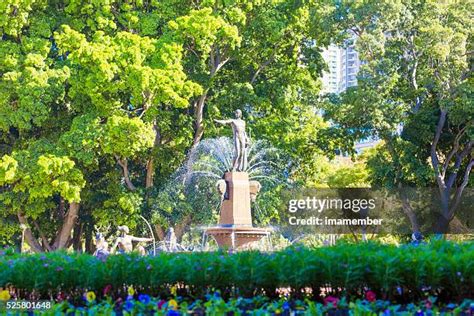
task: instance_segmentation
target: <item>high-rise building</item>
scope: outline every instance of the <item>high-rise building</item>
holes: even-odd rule
[[[359,57],[354,45],[347,45],[347,47],[341,47],[331,44],[327,49],[322,52],[322,55],[328,66],[328,71],[324,72],[322,79],[323,86],[322,93],[339,93],[344,91],[349,87],[357,85],[357,79],[356,77],[360,67],[360,62]]]
[[[331,93],[339,93],[339,85],[341,81],[342,70],[341,67],[341,54],[342,50],[338,46],[331,44],[327,49],[322,52],[323,58],[327,64],[328,68],[328,71],[323,72],[322,83],[322,94]]]
[[[345,91],[348,88],[357,85],[357,79],[356,77],[360,67],[360,63],[359,56],[356,50],[354,45],[350,45],[342,50],[341,57],[341,73],[342,71],[341,79],[339,87],[339,92]]]

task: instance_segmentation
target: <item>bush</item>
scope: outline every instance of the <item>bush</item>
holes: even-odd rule
[[[225,295],[239,295],[248,296],[262,294],[273,297],[279,288],[289,288],[295,298],[305,291],[317,298],[321,288],[326,288],[327,292],[338,295],[359,296],[368,289],[375,292],[378,297],[385,299],[420,299],[429,294],[435,294],[442,300],[468,298],[474,293],[474,243],[457,244],[444,241],[438,241],[426,245],[398,247],[373,243],[359,244],[340,244],[336,246],[311,249],[296,247],[273,253],[247,252],[228,254],[223,252],[203,253],[162,253],[154,257],[141,257],[135,254],[110,256],[105,262],[86,254],[53,253],[29,255],[5,255],[0,258],[0,286],[11,286],[17,289],[51,294],[60,291],[92,290],[100,293],[105,286],[109,285],[118,290],[130,285],[150,294],[167,294],[172,286],[178,285],[186,295],[201,296],[213,289],[218,289]]]

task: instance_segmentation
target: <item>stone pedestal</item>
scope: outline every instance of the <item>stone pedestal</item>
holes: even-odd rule
[[[221,205],[220,214],[219,225],[206,230],[206,233],[214,237],[220,247],[235,249],[242,248],[268,235],[270,231],[265,229],[252,227],[251,206],[251,199],[254,200],[260,188],[260,184],[256,181],[249,181],[249,177],[247,172],[226,172],[224,176],[225,186],[223,184],[222,179],[218,185],[218,190],[225,190],[224,198]]]
[[[248,173],[244,172],[226,172],[224,177],[227,187],[227,191],[221,206],[219,225],[224,226],[251,226],[252,224],[250,200],[250,189]]]

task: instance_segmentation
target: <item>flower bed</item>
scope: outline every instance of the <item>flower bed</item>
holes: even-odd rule
[[[186,315],[202,316],[207,315],[213,316],[234,315],[309,315],[313,316],[324,315],[381,315],[385,316],[396,315],[472,315],[474,311],[474,300],[465,300],[459,304],[434,305],[436,298],[430,297],[416,304],[398,305],[392,304],[388,301],[372,299],[368,298],[351,302],[331,296],[326,297],[323,303],[314,302],[308,299],[304,300],[288,300],[284,298],[277,300],[270,300],[265,297],[259,296],[247,299],[243,298],[234,298],[224,301],[217,292],[212,295],[207,295],[205,299],[192,301],[174,296],[166,300],[152,297],[145,294],[138,294],[132,289],[133,295],[128,294],[127,300],[117,299],[107,296],[101,301],[96,301],[96,296],[94,292],[85,293],[82,304],[75,305],[66,300],[52,304],[50,309],[34,311],[34,315],[161,315],[173,316]],[[14,315],[33,315],[24,310]],[[0,312],[6,313],[4,306],[0,301]]]
[[[55,297],[59,292],[74,295],[92,290],[101,298],[103,290],[109,286],[112,297],[119,297],[129,285],[141,293],[158,297],[167,297],[175,285],[182,297],[202,298],[211,291],[219,290],[224,298],[263,295],[273,299],[281,296],[282,291],[293,299],[308,297],[320,302],[329,295],[340,297],[345,296],[353,300],[362,298],[369,289],[379,299],[394,301],[403,304],[425,299],[427,295],[437,296],[440,302],[447,303],[473,297],[474,289],[474,243],[460,244],[440,241],[432,244],[399,247],[379,244],[342,244],[337,246],[312,249],[292,248],[276,253],[243,252],[234,254],[220,253],[182,253],[178,254],[162,253],[155,257],[142,257],[135,255],[124,255],[110,256],[105,262],[86,254],[53,253],[33,255],[3,254],[0,258],[0,287],[11,286],[18,297],[25,298],[32,295],[43,298]]]

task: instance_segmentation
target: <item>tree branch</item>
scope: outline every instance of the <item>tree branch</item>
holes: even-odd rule
[[[275,57],[275,53],[276,49],[274,49],[274,53],[272,55],[268,60],[261,64],[255,72],[251,79],[250,84],[254,85],[253,84],[256,80],[261,71],[265,68],[273,61]]]
[[[71,237],[71,232],[78,217],[79,207],[79,203],[71,202],[69,205],[69,209],[66,214],[65,219],[53,245],[53,249],[60,249],[65,248]]]
[[[461,166],[462,162],[466,156],[472,152],[472,148],[474,141],[471,140],[465,147],[463,151],[459,154],[456,156],[456,160],[454,165],[454,169],[452,173],[449,177],[447,183],[447,187],[451,187],[454,185],[459,169]]]
[[[467,129],[467,126],[469,125],[467,125],[463,127],[456,136],[454,142],[454,144],[453,148],[448,155],[445,160],[443,164],[442,174],[441,172],[441,174],[443,178],[445,177],[447,170],[449,166],[449,163],[456,153],[458,152],[459,148],[459,142],[462,137]]]
[[[205,102],[207,95],[208,89],[206,89],[203,95],[200,96],[198,100],[194,103],[194,110],[195,128],[195,132],[193,140],[193,147],[198,145],[202,137],[204,129],[203,126],[203,110]]]
[[[29,226],[26,217],[22,214],[17,212],[17,216],[20,223],[26,227],[24,230],[25,238],[28,244],[33,251],[37,253],[43,252],[43,249],[41,245],[38,241],[34,236]]]
[[[432,164],[434,169],[437,182],[440,190],[444,190],[446,187],[446,185],[439,171],[439,159],[436,150],[441,134],[443,128],[445,123],[447,114],[447,110],[443,109],[441,109],[440,115],[435,134],[431,147],[431,158]],[[440,193],[443,194],[443,192]]]
[[[456,193],[453,204],[449,211],[449,218],[453,218],[455,211],[459,205],[461,198],[463,192],[467,185],[469,181],[470,173],[474,164],[474,159],[471,159],[465,170],[464,174],[463,181],[459,187],[457,188]]]
[[[136,188],[131,181],[129,174],[128,163],[126,159],[120,159],[117,155],[116,157],[117,163],[122,167],[123,171],[124,180],[126,185],[129,190],[134,191],[136,190]]]
[[[39,233],[42,240],[43,245],[49,252],[53,251],[53,250],[47,239],[36,221],[33,221],[33,223],[36,229]]]

